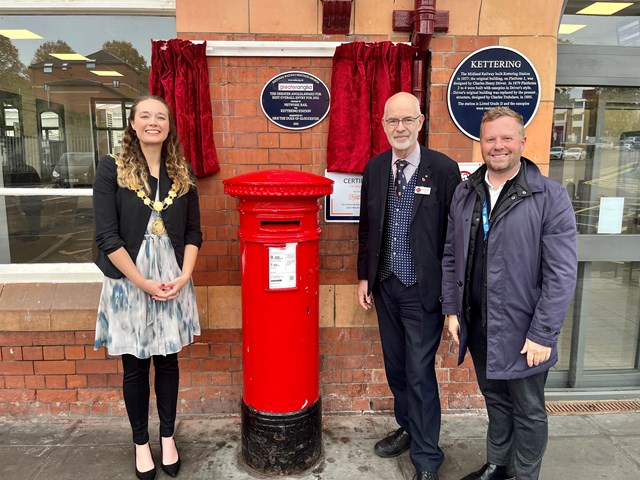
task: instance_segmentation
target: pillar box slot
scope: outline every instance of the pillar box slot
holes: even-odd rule
[[[284,230],[295,231],[299,230],[300,226],[300,220],[280,221],[267,220],[259,222],[262,230],[269,231],[280,231]]]

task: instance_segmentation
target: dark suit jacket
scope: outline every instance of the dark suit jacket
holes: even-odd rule
[[[421,152],[420,164],[416,172],[416,187],[427,187],[431,189],[428,195],[414,193],[414,200],[410,230],[410,243],[421,296],[425,309],[430,312],[440,311],[441,273],[441,263],[446,235],[449,208],[454,191],[461,179],[457,163],[442,153],[420,146]],[[386,227],[385,220],[392,154],[390,149],[371,159],[365,168],[361,192],[358,263],[358,280],[367,279],[370,294],[376,281]]]
[[[101,160],[98,166],[93,186],[93,201],[96,242],[98,251],[95,263],[108,278],[120,278],[124,275],[114,266],[107,256],[121,247],[125,248],[135,263],[152,210],[144,204],[134,191],[119,187],[117,181],[117,170],[114,158],[105,155]],[[175,252],[178,265],[182,267],[185,244],[192,244],[200,248],[202,241],[198,195],[193,186],[188,193],[180,197],[175,197],[172,205],[162,212],[162,217]],[[159,197],[162,201],[167,195],[172,182],[168,174],[163,160],[160,170],[160,192]],[[151,176],[149,182],[152,190],[150,198],[154,199],[158,182]]]

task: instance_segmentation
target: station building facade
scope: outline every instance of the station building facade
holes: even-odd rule
[[[60,1],[10,1],[0,11],[0,158],[3,167],[0,190],[0,407],[7,415],[124,415],[119,361],[93,349],[93,333],[101,276],[93,264],[93,217],[90,188],[96,159],[118,147],[132,100],[148,91],[152,39],[180,39],[206,43],[214,138],[220,171],[198,180],[204,240],[194,275],[204,334],[183,352],[179,411],[184,413],[237,414],[242,393],[240,265],[236,200],[224,194],[223,180],[257,170],[284,168],[324,175],[327,164],[328,119],[307,130],[288,130],[269,122],[259,104],[263,85],[281,72],[300,71],[315,75],[330,87],[335,46],[350,42],[410,42],[411,32],[394,30],[394,12],[416,10],[417,1],[245,0],[230,2],[204,0],[114,1],[107,7],[95,0]],[[552,369],[547,386],[550,400],[640,398],[640,159],[640,1],[610,14],[579,13],[594,2],[580,0],[533,2],[522,0],[436,0],[438,26],[430,41],[424,96],[428,129],[423,142],[461,162],[481,162],[479,144],[459,131],[447,108],[447,86],[456,67],[471,53],[484,47],[505,46],[523,53],[536,68],[540,81],[540,104],[527,130],[526,155],[552,178],[566,186],[573,202],[579,227],[579,284],[561,337],[560,362]],[[356,300],[357,224],[321,222],[320,261],[320,379],[325,412],[383,412],[392,410],[392,398],[385,379],[375,313],[364,313]],[[443,409],[452,413],[484,408],[470,360],[456,367],[456,347],[445,332],[437,363]],[[326,25],[340,19],[347,32],[334,34]]]

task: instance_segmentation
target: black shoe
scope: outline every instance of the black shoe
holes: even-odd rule
[[[144,472],[140,472],[137,468],[136,455],[136,447],[134,444],[134,452],[133,456],[134,460],[134,464],[136,476],[139,480],[154,480],[156,476],[156,468],[154,465],[153,469]]]
[[[400,428],[394,432],[391,432],[388,436],[376,443],[374,447],[374,452],[379,456],[385,458],[394,457],[399,455],[409,449],[411,442],[411,435],[402,428]]]
[[[165,464],[161,462],[161,467],[164,472],[171,477],[175,478],[178,474],[181,464],[179,453],[178,454],[178,460],[174,463],[169,465],[165,465]],[[160,441],[161,453],[162,455],[162,437],[160,437]],[[177,451],[177,444],[176,449]],[[175,438],[174,441],[175,444]]]
[[[413,480],[439,480],[439,476],[438,476],[437,472],[423,471],[419,471],[414,475]]]
[[[507,466],[500,466],[489,463],[486,463],[481,469],[466,476],[461,480],[510,480],[514,478],[507,474]]]

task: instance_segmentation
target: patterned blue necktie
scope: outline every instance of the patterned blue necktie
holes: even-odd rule
[[[396,160],[396,165],[397,169],[395,181],[395,188],[397,196],[399,197],[406,191],[407,187],[407,182],[406,178],[404,174],[404,169],[408,164],[407,160],[402,159]]]

